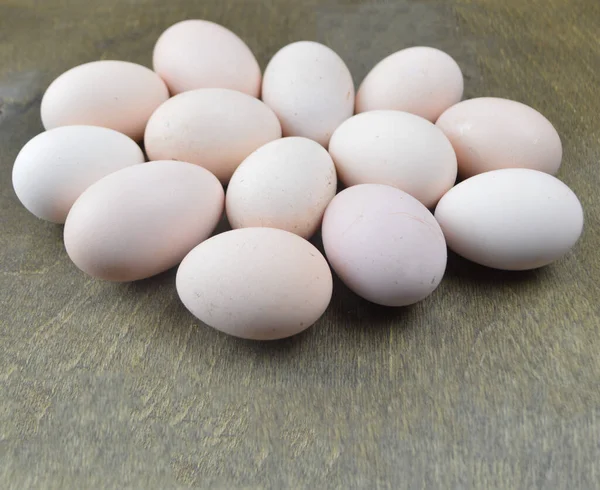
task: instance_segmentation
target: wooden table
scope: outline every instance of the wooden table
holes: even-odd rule
[[[178,488],[447,489],[591,489],[600,486],[600,4],[597,0],[391,0],[387,1],[325,0],[127,0],[0,0],[0,486],[4,489]],[[21,146],[42,129],[38,110],[42,93],[52,79],[74,65],[97,59],[123,59],[150,65],[152,45],[164,27],[185,18],[205,18],[225,24],[249,43],[263,66],[281,45],[304,38],[321,41],[335,49],[347,62],[358,83],[374,63],[391,52],[415,44],[433,45],[449,52],[464,69],[467,98],[486,95],[514,98],[538,109],[552,121],[562,136],[565,153],[559,176],[580,196],[586,215],[585,233],[577,247],[563,260],[542,270],[525,273],[505,273],[484,269],[451,255],[445,281],[431,298],[408,309],[384,309],[359,300],[336,281],[332,305],[316,326],[298,337],[276,343],[251,343],[230,338],[198,323],[179,302],[174,287],[174,271],[134,284],[111,284],[90,279],[76,269],[64,253],[60,228],[37,220],[19,205],[11,186],[11,166]]]

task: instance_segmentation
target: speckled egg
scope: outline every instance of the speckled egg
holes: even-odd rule
[[[362,184],[345,189],[332,200],[325,213],[322,228],[322,237],[327,259],[341,280],[358,295],[374,303],[389,306],[404,306],[423,300],[437,288],[445,272],[447,253],[446,245],[442,231],[430,211],[414,197],[394,187],[377,184]]]
[[[337,183],[335,167],[329,154],[321,145],[309,139],[300,137],[290,137],[274,141],[265,145],[254,152],[237,168],[228,185],[226,197],[226,210],[229,221],[233,228],[257,227],[267,227],[283,229],[307,238],[313,235],[321,223],[322,217],[326,207],[336,193]]]
[[[177,273],[176,286],[180,298],[189,311],[209,326],[233,336],[258,340],[271,340],[292,336],[306,329],[315,323],[326,310],[332,296],[332,276],[325,258],[312,244],[296,235],[283,230],[268,228],[245,228],[220,234],[204,242],[192,250],[181,263]]]
[[[354,86],[351,74],[344,62],[335,52],[325,45],[310,41],[301,41],[285,46],[273,56],[264,73],[262,89],[262,99],[277,115],[281,122],[284,136],[302,136],[316,141],[326,147],[333,132],[343,121],[352,116],[354,107]]]

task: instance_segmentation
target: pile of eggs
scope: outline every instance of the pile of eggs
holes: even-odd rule
[[[447,247],[467,259],[492,268],[515,270],[538,268],[563,257],[577,241],[583,229],[583,211],[575,194],[554,176],[562,160],[561,140],[551,123],[536,110],[517,102],[493,97],[461,101],[464,81],[459,66],[447,53],[426,46],[403,49],[378,62],[355,92],[352,76],[343,60],[326,45],[306,41],[289,44],[274,55],[263,74],[252,52],[240,38],[222,26],[202,20],[187,20],[170,27],[157,39],[153,59],[154,70],[124,61],[97,61],[75,67],[54,80],[42,98],[41,117],[46,131],[30,140],[16,157],[12,185],[25,208],[41,219],[64,224],[65,249],[76,266],[91,276],[111,281],[136,281],[178,266],[176,285],[180,299],[197,318],[217,329],[238,337],[267,340],[291,336],[313,325],[327,308],[332,296],[332,269],[353,292],[374,303],[396,307],[421,301],[437,289],[446,269]],[[308,240],[321,228],[326,259]],[[224,212],[233,230],[211,237]],[[339,179],[346,188],[336,195]]]

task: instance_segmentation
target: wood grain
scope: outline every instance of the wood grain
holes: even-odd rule
[[[0,486],[4,489],[47,488],[167,488],[522,489],[594,489],[600,480],[600,211],[600,4],[597,0],[301,1],[185,0],[0,0]],[[62,247],[62,228],[36,220],[20,206],[10,186],[12,163],[23,143],[42,130],[38,109],[43,90],[54,77],[76,64],[97,59],[124,59],[150,65],[152,44],[163,29],[178,20],[197,17],[217,21],[235,30],[255,51],[263,67],[276,49],[293,40],[312,39],[326,43],[343,55],[358,83],[376,61],[401,47],[422,43],[446,50],[458,60],[466,76],[466,97],[492,95],[517,99],[542,111],[560,131],[566,152],[559,176],[578,193],[586,212],[586,229],[578,246],[563,260],[542,270],[525,273],[492,272],[451,255],[446,279],[430,299],[406,309],[385,309],[361,301],[336,281],[332,306],[316,326],[297,338],[265,344],[233,340],[200,324],[178,303],[172,271],[140,283],[116,285],[89,279],[71,265]]]

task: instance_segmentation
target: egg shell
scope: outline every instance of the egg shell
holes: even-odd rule
[[[300,41],[286,46],[275,54],[265,70],[262,88],[262,100],[274,110],[281,122],[284,136],[300,136],[312,139],[326,147],[333,132],[343,121],[352,116],[354,107],[354,86],[351,74],[342,59],[330,48],[319,43],[308,41]]]
[[[528,168],[552,174],[556,174],[560,166],[562,157],[562,147],[560,137],[551,123],[540,113],[527,105],[507,99],[484,97],[461,102],[448,109],[441,115],[436,124],[446,135],[452,143],[457,156],[460,175],[465,178],[487,171],[505,168]]]
[[[98,278],[114,281],[131,281],[146,278],[164,271],[178,264],[190,250],[209,236],[217,224],[222,214],[224,205],[224,191],[218,180],[207,170],[185,162],[155,161],[125,168],[109,175],[92,185],[77,199],[67,218],[64,230],[65,246],[68,254],[77,267],[88,274]]]
[[[408,194],[394,187],[376,184],[362,184],[345,189],[332,200],[325,213],[322,228],[322,237],[327,259],[334,270],[343,282],[358,295],[374,303],[389,306],[403,306],[415,303],[429,296],[438,286],[445,272],[447,251],[442,231],[433,216],[425,206]]]
[[[388,56],[378,63],[366,76],[359,88],[356,99],[356,112],[360,113],[368,111],[384,109],[405,111],[425,118],[433,122],[448,108],[460,101],[463,93],[464,83],[460,68],[453,58],[441,50],[429,47],[418,46],[401,50]]]
[[[53,81],[44,94],[41,104],[41,117],[45,130],[68,125],[88,125],[106,127],[123,133],[137,141],[142,139],[147,121],[156,108],[170,97],[165,84],[155,72],[141,65],[123,61],[103,60],[88,63],[72,68]]]
[[[368,183],[386,184],[396,187],[412,195],[428,207],[433,207],[442,196],[446,192],[453,186],[457,175],[457,160],[452,146],[441,130],[427,120],[406,112],[381,110],[359,114],[345,121],[334,133],[330,142],[329,151],[335,163],[340,180],[347,186]]]
[[[581,235],[583,226],[583,210],[575,194],[563,183],[547,173],[529,169],[501,169],[480,174],[461,182],[443,197],[436,208],[435,215],[445,235],[449,248],[458,254],[474,262],[497,269],[518,270],[534,269],[548,264],[564,256],[575,244]]]
[[[267,143],[281,137],[281,126],[274,112],[259,100],[246,94],[228,89],[200,89],[182,93],[172,98],[159,107],[148,122],[145,135],[145,148],[150,160],[178,160],[193,163],[208,169],[224,183],[228,182],[232,174],[242,161],[255,150]]]
[[[154,48],[153,57],[153,65],[155,70],[167,84],[172,95],[199,88],[226,88],[239,91],[255,97],[259,97],[261,85],[261,72],[258,62],[249,48],[238,36],[223,26],[209,21],[190,19],[175,24],[167,29],[159,38]]]
[[[47,131],[36,136],[27,143],[18,154],[13,167],[12,178],[14,190],[22,204],[33,214],[39,218],[56,223],[64,223],[71,206],[86,188],[104,176],[128,166],[144,162],[143,152],[133,140],[121,133],[110,129],[92,126],[64,126]]]
[[[308,238],[313,235],[321,223],[323,214],[328,204],[335,195],[337,187],[336,171],[330,155],[320,144],[306,138],[298,137],[288,137],[268,143],[254,152],[238,167],[228,185],[226,197],[226,210],[229,222],[233,228],[266,227],[282,229],[296,234],[304,238]]]
[[[332,276],[325,258],[312,244],[296,235],[283,230],[268,228],[245,228],[220,234],[202,243],[189,253],[182,262],[177,273],[176,284],[179,297],[190,312],[209,326],[233,336],[258,340],[272,340],[292,336],[306,329],[316,322],[326,309],[330,301],[332,293]]]

